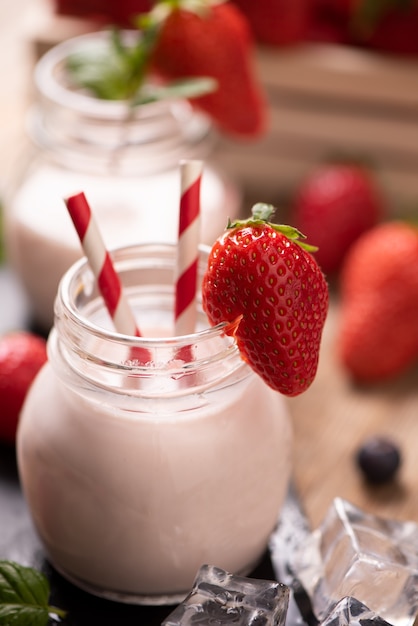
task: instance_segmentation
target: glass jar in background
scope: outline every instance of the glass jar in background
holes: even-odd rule
[[[38,375],[25,402],[19,426],[17,448],[19,471],[24,493],[36,527],[51,562],[70,581],[94,594],[129,603],[161,604],[179,602],[191,588],[197,570],[206,562],[234,573],[249,574],[264,554],[284,500],[291,470],[292,430],[285,398],[268,387],[242,360],[235,342],[225,331],[225,323],[209,329],[198,294],[198,323],[195,333],[173,338],[175,246],[146,244],[115,250],[115,264],[143,337],[131,338],[112,332],[112,325],[87,262],[82,258],[64,275],[56,301],[55,325],[48,339],[49,362]],[[207,264],[208,248],[201,247],[199,263],[200,283]],[[150,357],[145,365],[131,356],[145,351]]]
[[[6,244],[8,259],[27,292],[35,321],[40,328],[49,330],[53,320],[53,303],[60,278],[82,252],[64,204],[64,198],[78,191],[84,191],[97,218],[108,248],[157,240],[172,243],[176,241],[180,191],[179,160],[189,158],[205,159],[201,190],[202,220],[202,241],[211,245],[224,228],[229,217],[234,218],[239,213],[241,200],[238,188],[209,162],[214,143],[214,136],[209,119],[195,111],[187,100],[163,101],[131,108],[126,102],[99,100],[67,86],[64,58],[85,46],[107,45],[109,33],[99,32],[74,38],[58,45],[45,54],[37,64],[34,73],[36,93],[35,102],[28,119],[28,133],[33,145],[15,184],[6,201]],[[138,34],[126,32],[126,37]]]

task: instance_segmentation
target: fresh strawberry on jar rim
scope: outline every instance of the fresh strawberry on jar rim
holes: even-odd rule
[[[295,396],[307,390],[316,376],[322,333],[327,314],[329,298],[327,285],[324,275],[311,253],[315,248],[306,244],[301,233],[291,226],[274,224],[269,221],[274,209],[271,205],[257,204],[252,208],[252,218],[231,223],[212,247],[202,285],[202,295],[203,307],[211,324],[223,322],[238,322],[234,326],[234,335],[242,357],[269,386],[287,396]]]

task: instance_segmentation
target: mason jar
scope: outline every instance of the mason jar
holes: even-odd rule
[[[68,56],[87,47],[107,46],[109,34],[105,31],[72,38],[54,47],[39,60],[34,71],[35,102],[28,113],[28,148],[20,159],[16,179],[6,195],[6,244],[8,260],[28,295],[33,317],[39,327],[48,331],[53,322],[53,304],[59,281],[64,273],[83,253],[62,199],[79,191],[84,191],[98,219],[107,247],[115,247],[158,240],[172,244],[177,238],[180,189],[179,160],[197,157],[205,161],[201,190],[201,242],[211,245],[227,224],[228,217],[235,218],[239,212],[241,200],[238,187],[214,166],[211,159],[216,138],[209,118],[199,113],[185,100],[165,100],[133,107],[126,101],[103,101],[70,86],[64,63]],[[135,37],[138,33],[126,31],[125,37]]]
[[[154,604],[179,602],[189,591],[200,565],[211,564],[236,574],[249,574],[264,554],[281,509],[288,486],[292,454],[292,427],[285,398],[268,387],[244,362],[224,323],[209,328],[198,297],[198,319],[196,331],[184,336],[172,336],[175,246],[146,244],[114,250],[113,258],[143,337],[130,337],[115,333],[86,260],[82,259],[70,268],[61,281],[55,305],[55,323],[48,340],[48,362],[39,373],[27,397],[20,419],[17,440],[18,465],[23,491],[47,558],[64,577],[91,593],[124,602]],[[208,249],[200,247],[200,278],[206,268]],[[145,352],[148,359],[134,357]]]

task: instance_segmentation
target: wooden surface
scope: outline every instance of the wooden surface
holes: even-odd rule
[[[340,496],[362,508],[380,515],[401,519],[413,519],[418,521],[418,457],[417,453],[418,431],[418,368],[390,384],[365,388],[354,386],[339,364],[336,351],[339,318],[338,299],[334,294],[325,328],[319,367],[317,377],[311,388],[302,395],[289,401],[293,416],[295,432],[295,454],[294,467],[296,483],[310,519],[314,528],[319,523],[334,497]],[[368,487],[356,466],[355,457],[358,448],[368,437],[376,434],[387,436],[399,444],[404,459],[397,480],[390,484],[378,487]]]
[[[295,437],[294,470],[296,483],[313,526],[318,524],[335,496],[341,496],[361,507],[379,514],[400,519],[418,519],[418,392],[417,387],[418,371],[382,388],[366,389],[355,388],[340,367],[335,355],[335,340],[338,330],[338,296],[333,296],[330,314],[326,325],[318,375],[316,381],[308,392],[289,401],[294,423]],[[33,50],[29,45],[28,26],[33,28],[33,0],[15,0],[0,3],[0,114],[2,122],[0,126],[0,191],[6,186],[16,166],[24,129],[24,115],[30,96],[30,74]],[[363,481],[355,465],[354,458],[357,447],[371,434],[387,434],[399,443],[404,458],[398,481],[391,485],[378,488],[369,488]],[[273,189],[274,179],[265,181],[265,170],[261,167],[259,175],[266,189]],[[258,158],[252,160],[256,179]],[[247,146],[244,151],[250,158],[252,147]],[[273,197],[262,197],[266,201],[274,201]],[[31,17],[28,22],[29,8]]]

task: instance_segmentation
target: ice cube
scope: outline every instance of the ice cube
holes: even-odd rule
[[[287,613],[286,626],[317,626],[318,622],[313,613],[310,599],[302,585],[295,575],[293,567],[294,554],[310,535],[310,528],[308,520],[294,485],[291,483],[276,527],[270,537],[269,546],[271,561],[277,579],[289,587],[289,604]]]
[[[381,518],[365,512],[340,498],[335,498],[323,521],[296,553],[294,565],[295,571],[311,598],[315,614],[319,620],[323,620],[335,604],[346,595],[354,597],[394,626],[409,626],[413,623],[418,610],[418,525],[411,521],[403,522]]]
[[[242,626],[284,626],[288,607],[289,591],[288,587],[278,582],[248,578],[231,574],[217,567],[209,565],[203,565],[197,574],[191,591],[185,599],[164,621],[162,626],[194,626],[201,625],[220,626],[224,624]]]
[[[345,597],[339,601],[332,611],[322,623],[321,626],[390,626],[388,622],[372,611],[364,604],[358,600],[352,597]]]

